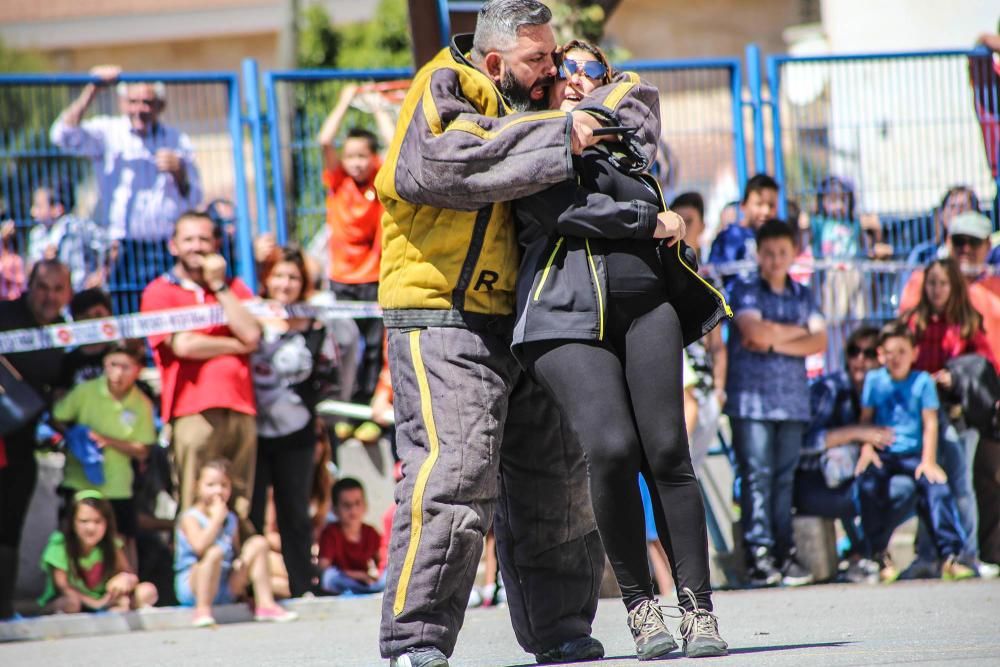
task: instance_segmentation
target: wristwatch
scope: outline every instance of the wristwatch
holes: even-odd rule
[[[216,294],[226,292],[229,288],[228,284],[224,281],[217,286],[211,287],[213,293]]]

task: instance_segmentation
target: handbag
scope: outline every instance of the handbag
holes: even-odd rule
[[[45,408],[45,404],[38,392],[25,381],[21,375],[5,357],[0,356],[0,436],[6,435],[16,431],[30,424]]]

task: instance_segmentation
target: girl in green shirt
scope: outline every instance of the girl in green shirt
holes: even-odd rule
[[[110,503],[96,490],[84,490],[76,494],[62,530],[53,533],[42,555],[41,567],[47,576],[46,590],[38,602],[46,611],[68,613],[105,610],[122,611],[149,606],[155,603],[158,595],[155,586],[149,582],[139,583],[124,553],[121,540],[116,536],[114,515]]]

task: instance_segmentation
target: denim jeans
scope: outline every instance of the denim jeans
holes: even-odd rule
[[[794,503],[796,515],[815,516],[840,520],[851,543],[851,552],[869,557],[865,535],[865,526],[861,524],[857,480],[851,480],[836,488],[828,488],[820,470],[798,470],[795,480]],[[897,475],[890,478],[885,517],[878,527],[871,528],[884,534],[871,536],[875,542],[887,542],[893,530],[913,515],[916,509],[916,482],[911,476]]]
[[[972,479],[972,466],[978,442],[978,434],[973,431],[958,433],[942,411],[939,415],[940,431],[938,455],[938,462],[948,476],[948,484],[958,509],[959,519],[965,538],[961,556],[967,559],[975,559],[978,555],[978,507]],[[917,559],[932,562],[937,560],[937,549],[925,522],[921,521],[918,528],[916,544]]]
[[[349,576],[337,567],[332,566],[325,569],[321,575],[321,589],[325,592],[337,595],[346,593],[359,594],[371,594],[383,591],[385,587],[385,573],[381,575],[378,580],[370,584],[363,583]]]
[[[781,421],[732,418],[733,448],[741,481],[740,505],[744,545],[749,555],[758,547],[765,547],[781,560],[787,556],[792,545],[792,502],[795,472],[798,464],[806,423],[802,421]]]
[[[888,483],[892,476],[907,474],[912,477],[921,460],[920,452],[900,455],[884,451],[881,455],[882,467],[870,465],[858,479],[863,524],[871,531],[868,536],[872,553],[877,554],[886,550],[891,530],[886,529],[888,497]],[[957,507],[948,484],[931,483],[924,475],[916,481],[917,489],[917,510],[922,522],[926,523],[930,529],[938,558],[961,554],[966,539],[959,520]]]

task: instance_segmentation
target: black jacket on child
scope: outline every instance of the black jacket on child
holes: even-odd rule
[[[682,241],[669,248],[653,237],[658,213],[666,208],[658,184],[650,174],[631,175],[619,169],[614,147],[598,146],[573,159],[577,180],[564,182],[513,203],[519,238],[524,251],[518,274],[516,291],[517,313],[512,348],[516,355],[523,343],[562,339],[603,341],[608,304],[607,253],[631,242],[639,252],[655,252],[659,256],[668,299],[678,313],[685,346],[706,334],[725,316],[732,315],[723,295],[698,274],[696,253]]]

